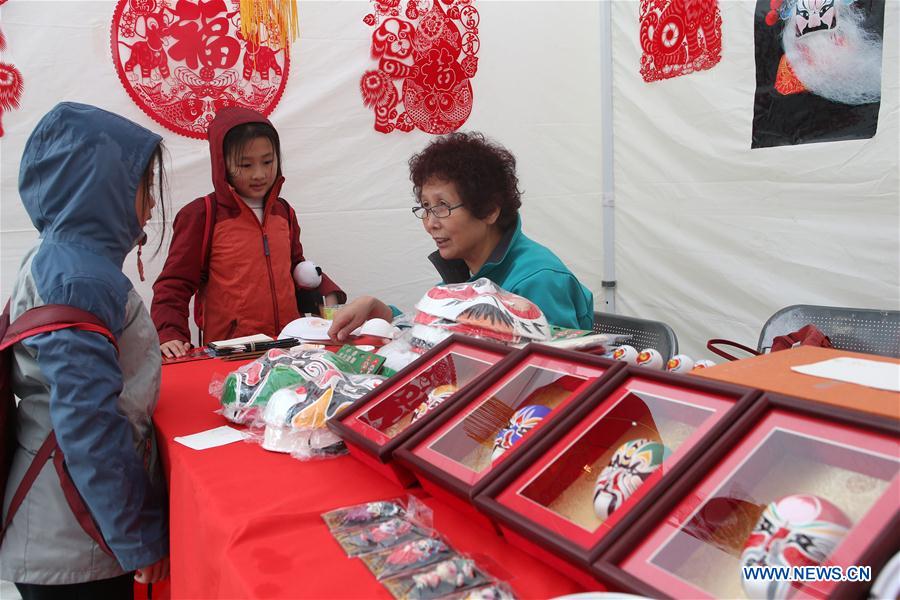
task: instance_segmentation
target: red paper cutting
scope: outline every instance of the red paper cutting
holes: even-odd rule
[[[4,136],[4,130],[2,126],[2,119],[4,111],[20,107],[20,100],[23,90],[23,79],[21,73],[14,65],[0,61],[0,137]],[[0,51],[6,50],[6,39],[1,29],[0,32]],[[0,0],[1,5],[7,0]]]
[[[282,96],[289,72],[289,51],[268,46],[268,39],[276,46],[280,37],[279,31],[263,32],[263,43],[258,45],[244,40],[240,34],[240,13],[238,0],[118,0],[110,29],[113,60],[120,80],[134,102],[155,121],[181,135],[202,139],[217,110],[226,106],[244,106],[269,115]]]
[[[377,67],[364,73],[360,83],[364,104],[375,111],[375,130],[386,134],[396,130],[407,132],[417,128],[427,133],[442,134],[457,130],[467,119],[471,112],[473,103],[471,80],[477,70],[477,54],[480,44],[478,36],[479,15],[470,0],[433,0],[430,5],[427,0],[407,0],[405,14],[400,16],[400,0],[373,0],[373,13],[367,14],[363,20],[368,25],[375,28],[372,34],[371,55],[378,63]]]
[[[716,0],[642,0],[640,15],[640,39],[643,52],[640,71],[646,82],[670,78],[712,68],[720,61],[722,41],[720,12]]]

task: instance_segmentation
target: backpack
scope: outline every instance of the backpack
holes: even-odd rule
[[[103,322],[92,313],[67,305],[50,304],[28,310],[10,323],[10,305],[8,301],[0,318],[0,436],[0,500],[5,492],[8,477],[17,445],[17,409],[12,388],[13,345],[31,336],[69,328],[95,332],[104,336],[118,349],[115,338]],[[55,432],[51,430],[35,456],[24,477],[15,491],[0,532],[0,544],[8,527],[34,481],[48,460],[53,460],[66,500],[80,525],[91,538],[108,554],[112,554],[67,471],[63,454],[57,443]]]

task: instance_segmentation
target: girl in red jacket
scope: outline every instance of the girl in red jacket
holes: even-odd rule
[[[331,305],[344,302],[347,296],[335,283],[303,256],[299,226],[293,208],[278,195],[283,183],[279,137],[274,127],[263,115],[247,108],[229,107],[220,110],[208,128],[214,193],[194,200],[179,211],[174,221],[172,242],[164,268],[155,283],[151,314],[159,336],[162,355],[169,357],[183,356],[191,346],[188,319],[190,298],[196,295],[194,316],[204,342],[261,333],[275,337],[286,324],[300,316],[301,301],[305,310],[311,310],[316,302]]]

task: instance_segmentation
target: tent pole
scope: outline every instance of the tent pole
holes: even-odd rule
[[[612,32],[612,0],[600,0],[600,55],[602,166],[602,224],[603,246],[603,267],[602,284],[604,299],[603,312],[616,314],[615,228],[614,158],[613,149],[613,81]]]

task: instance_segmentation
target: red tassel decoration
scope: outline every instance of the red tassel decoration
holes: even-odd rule
[[[137,266],[139,277],[141,282],[145,282],[144,268],[141,257],[143,244],[144,244],[144,240],[139,241],[137,256]]]

